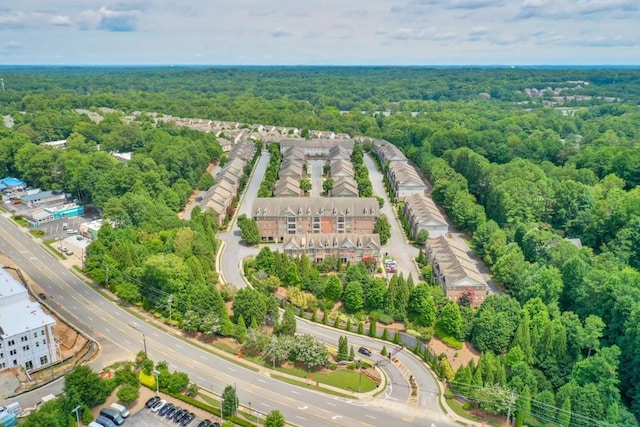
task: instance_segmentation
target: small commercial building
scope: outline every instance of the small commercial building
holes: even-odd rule
[[[25,220],[27,220],[31,226],[38,227],[42,224],[47,222],[74,217],[84,214],[84,206],[72,203],[58,206],[44,208],[30,213],[24,216]]]

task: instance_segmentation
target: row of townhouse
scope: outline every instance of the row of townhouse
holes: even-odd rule
[[[319,234],[288,235],[284,238],[283,245],[283,251],[290,257],[298,257],[304,254],[313,261],[320,262],[329,257],[334,257],[339,259],[343,263],[351,263],[360,262],[366,259],[379,260],[381,246],[378,234],[358,234],[348,233],[344,234],[332,233],[317,235]]]
[[[250,141],[245,141],[233,147],[228,156],[228,160],[222,169],[219,170],[215,177],[217,182],[206,191],[200,203],[202,210],[208,210],[214,212],[221,227],[224,223],[225,219],[234,200],[237,195],[240,184],[245,172],[246,165],[250,163],[255,155],[257,149],[255,144]]]
[[[412,236],[414,240],[421,230],[427,231],[430,238],[439,237],[448,233],[448,224],[446,219],[440,211],[434,201],[429,197],[425,195],[416,193],[405,197],[403,211],[404,216],[408,220]]]
[[[279,168],[278,179],[275,184],[274,193],[274,197],[300,197],[301,191],[300,182],[305,175],[304,165],[306,161],[304,152],[300,147],[294,146],[282,151],[282,160]]]
[[[330,191],[330,197],[358,197],[359,193],[357,183],[354,177],[355,173],[354,172],[353,165],[350,159],[336,158],[331,158],[329,173],[330,177],[334,180],[333,187]]]
[[[425,194],[427,188],[423,180],[415,167],[409,163],[405,155],[394,145],[384,140],[378,140],[373,143],[374,149],[381,163],[384,167],[395,198],[400,201],[404,200],[406,197],[412,194]]]
[[[0,268],[0,371],[10,368],[20,366],[29,371],[36,370],[56,361],[57,357],[53,332],[55,320],[44,312],[40,304],[29,299],[27,289],[7,272],[4,268]]]
[[[313,197],[309,198],[257,198],[254,202],[252,209],[253,217],[257,222],[262,241],[270,241],[283,242],[287,235],[314,233],[339,233],[372,234],[375,222],[379,214],[379,206],[376,198],[332,198]]]
[[[457,302],[462,298],[467,298],[473,308],[479,307],[489,293],[489,287],[469,255],[465,245],[452,238],[445,236],[440,236],[434,239],[429,240],[426,247],[426,254],[429,262],[432,267],[434,281],[442,286],[446,297]]]

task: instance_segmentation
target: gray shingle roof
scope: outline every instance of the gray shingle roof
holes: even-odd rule
[[[252,212],[254,217],[268,217],[289,215],[324,216],[336,215],[347,216],[371,216],[375,218],[379,215],[379,210],[377,198],[334,198],[312,197],[310,198],[257,198],[254,202]]]

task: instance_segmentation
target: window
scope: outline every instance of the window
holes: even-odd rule
[[[23,351],[25,351],[25,352],[29,350],[30,349],[29,345],[25,345],[27,346],[23,346]]]
[[[34,338],[37,338],[38,334],[37,336],[37,332],[34,332]]]
[[[25,368],[26,370],[30,370],[33,369],[33,362],[31,361],[27,361],[25,364]]]
[[[21,338],[21,342],[26,342],[28,339],[28,337],[26,336],[22,336]]]
[[[4,369],[6,367],[6,363],[2,362],[4,363],[0,363],[0,369]]]
[[[37,340],[36,345],[37,348],[38,346],[39,348],[40,344]]]
[[[48,362],[48,356],[45,355],[40,357],[40,361],[41,365],[47,364]]]
[[[41,332],[41,336],[44,336],[45,335],[45,331],[43,329]]]
[[[15,350],[11,350],[10,353],[11,357],[12,356],[17,354],[17,350],[13,349]]]
[[[45,345],[46,344],[46,340],[42,340],[42,344]]]
[[[9,342],[8,340],[8,345],[11,346],[15,345],[15,341],[14,340],[10,340]]]

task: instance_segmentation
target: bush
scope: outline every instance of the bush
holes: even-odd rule
[[[86,406],[84,406],[82,411],[81,420],[83,424],[87,425],[93,421],[94,419],[91,409]]]
[[[354,362],[349,363],[346,367],[346,368],[350,370],[355,370],[357,366],[358,365]]]
[[[386,325],[392,324],[394,321],[393,317],[383,313],[382,315],[381,313],[378,319],[379,322]]]
[[[336,370],[337,368],[337,364],[332,362],[332,363],[329,364],[329,369],[332,370]]]
[[[454,398],[454,394],[452,390],[448,388],[445,391],[444,395],[446,399],[452,399]]]
[[[125,384],[120,387],[117,393],[117,396],[120,401],[126,404],[134,403],[139,397],[139,385]]]
[[[440,339],[442,340],[442,342],[449,347],[458,350],[462,349],[463,343],[459,341],[452,337],[444,337]]]

